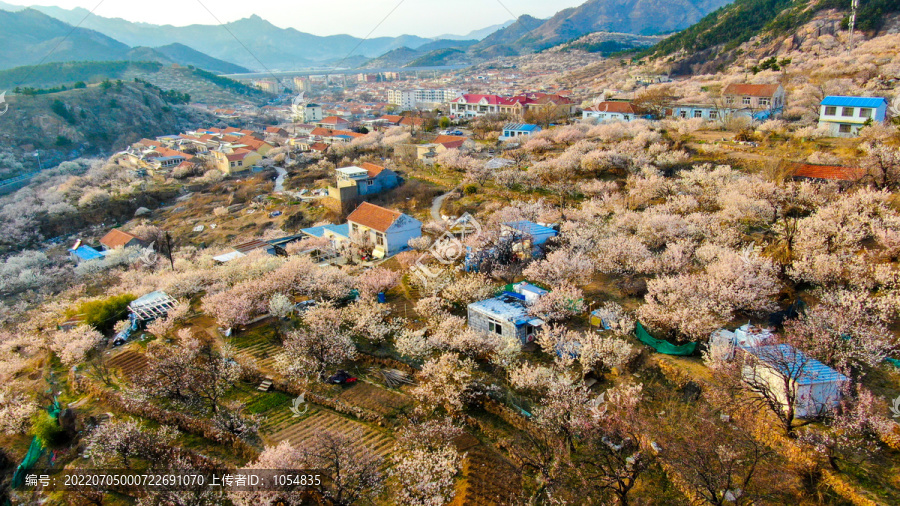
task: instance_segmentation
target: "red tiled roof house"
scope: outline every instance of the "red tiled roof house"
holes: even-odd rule
[[[386,258],[408,249],[408,240],[421,236],[422,223],[414,218],[398,211],[391,210],[365,202],[348,216],[347,221],[350,227],[351,240],[360,245],[372,248],[372,254],[377,258]]]

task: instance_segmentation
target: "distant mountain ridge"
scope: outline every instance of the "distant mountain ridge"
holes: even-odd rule
[[[338,63],[351,56],[360,55],[370,58],[404,47],[415,49],[443,38],[464,41],[481,38],[494,31],[494,27],[477,30],[463,36],[448,35],[436,39],[409,35],[363,39],[347,35],[317,36],[290,28],[280,28],[256,15],[219,26],[194,24],[187,26],[158,25],[97,16],[82,8],[66,9],[53,6],[34,6],[33,9],[64,22],[97,32],[131,47],[153,47],[181,44],[206,55],[257,71],[292,70],[296,68],[322,66]],[[21,10],[20,6],[0,2],[0,9]]]
[[[734,0],[588,0],[580,6],[564,9],[545,21],[529,15],[522,15],[512,23],[494,32],[467,48],[457,47],[465,50],[471,61],[482,61],[496,57],[515,56],[540,51],[576,40],[587,35],[600,32],[641,36],[654,36],[674,32],[688,28],[708,14],[728,4]],[[446,61],[445,54],[436,54],[434,58],[418,58],[417,62]],[[642,45],[651,43],[652,39],[634,39]],[[459,60],[459,55],[450,55],[454,59]]]
[[[0,33],[0,70],[43,63],[87,61],[103,62],[122,61],[153,61],[166,64],[175,63],[186,66],[193,66],[216,73],[229,73],[248,72],[247,68],[214,58],[181,44],[172,44],[155,48],[144,46],[131,47],[101,33],[82,27],[77,28],[33,9],[25,9],[14,12],[0,10],[0,26],[5,27]],[[22,83],[28,86],[35,83]]]

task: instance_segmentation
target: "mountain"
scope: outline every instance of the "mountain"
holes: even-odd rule
[[[292,28],[280,28],[255,15],[219,26],[195,24],[181,27],[134,22],[118,18],[107,18],[95,15],[82,8],[66,9],[50,6],[35,6],[34,9],[68,23],[99,32],[130,46],[154,47],[175,44],[182,44],[207,55],[257,71],[293,70],[298,68],[316,66],[324,61],[340,61],[351,55],[360,55],[371,58],[401,47],[415,48],[433,41],[433,39],[409,35],[363,39],[348,35],[318,36],[298,31]]]
[[[476,53],[483,52],[487,49],[493,46],[510,46],[530,32],[542,25],[544,21],[528,15],[522,15],[515,22],[495,32],[483,39],[477,44],[472,46],[471,50]]]
[[[504,23],[493,25],[477,30],[472,31],[465,35],[457,35],[447,34],[436,37],[438,39],[461,40],[481,40],[495,32],[512,24],[516,21],[514,20],[510,20]]]
[[[756,37],[762,42],[788,38],[787,45],[799,45],[797,30],[826,9],[838,9],[837,19],[849,15],[850,0],[736,0],[731,4],[714,11],[689,28],[662,41],[640,55],[652,59],[670,58],[673,63],[672,72],[678,74],[713,71],[751,49],[741,46]],[[900,4],[895,0],[869,0],[859,5],[857,28],[863,31],[878,31],[888,14],[900,12]]]
[[[433,50],[414,60],[410,61],[407,65],[409,67],[422,67],[439,66],[460,64],[466,62],[467,58],[465,51],[455,48],[445,48]]]
[[[436,50],[447,49],[453,48],[454,49],[465,49],[477,43],[478,41],[474,39],[466,40],[440,39],[418,47],[415,49],[420,52],[428,52]]]
[[[370,60],[360,67],[366,69],[395,68],[403,67],[411,61],[421,57],[424,53],[407,47],[402,47],[390,51],[377,58]]]
[[[32,9],[26,9],[16,12],[0,11],[0,26],[4,26],[0,33],[0,70],[41,62],[53,62],[82,60],[110,61],[127,59],[130,47],[112,38],[89,29],[77,28]]]
[[[733,0],[590,0],[580,6],[563,10],[559,12],[546,22],[518,41],[519,45],[538,49],[555,45],[594,32],[602,31],[628,33],[642,35],[653,35],[681,30],[693,25],[707,14],[731,2]]]
[[[85,61],[96,62],[139,61],[149,61],[167,64],[191,65],[209,71],[221,73],[233,73],[248,72],[247,68],[214,58],[181,44],[173,44],[155,48],[144,46],[131,47],[106,35],[81,27],[77,28],[31,8],[13,12],[0,10],[0,22],[4,28],[0,35],[0,70],[41,63]],[[36,84],[29,82],[21,84],[28,86]]]
[[[589,0],[582,5],[560,11],[548,20],[541,20],[526,15],[519,18],[512,24],[493,33],[471,47],[470,52],[482,58],[522,54],[545,49],[580,38],[591,33],[602,32],[641,35],[654,35],[668,33],[687,28],[707,14],[731,2],[733,0]]]
[[[182,65],[190,65],[213,72],[225,74],[245,73],[250,72],[247,68],[224,61],[207,55],[182,44],[176,43],[154,48],[155,51],[163,55],[172,61]]]

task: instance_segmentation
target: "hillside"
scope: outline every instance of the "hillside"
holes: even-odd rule
[[[226,74],[243,73],[250,72],[247,68],[224,61],[207,55],[182,44],[174,43],[169,45],[153,48],[156,52],[160,53],[168,58],[173,62],[183,65],[191,65],[212,72]]]
[[[402,47],[390,51],[376,58],[370,60],[359,68],[368,69],[391,68],[399,68],[405,66],[411,61],[421,57],[424,53],[407,47]]]
[[[677,73],[687,73],[693,71],[710,71],[738,57],[744,51],[738,51],[738,47],[755,37],[762,44],[788,36],[815,17],[817,13],[826,9],[837,9],[841,16],[845,17],[849,14],[850,2],[843,0],[736,0],[735,2],[708,15],[691,27],[663,41],[644,52],[641,56],[657,59],[672,56],[679,64],[672,70]],[[887,14],[900,12],[900,3],[890,0],[871,0],[860,5],[857,28],[871,33],[881,28]],[[847,27],[842,20],[842,28]]]
[[[473,53],[490,53],[493,46],[508,46],[513,44],[520,39],[533,30],[541,26],[545,21],[527,15],[522,15],[514,23],[488,36],[470,48]]]
[[[50,63],[37,66],[26,66],[0,71],[0,89],[12,89],[19,87],[49,88],[63,86],[71,87],[79,81],[86,83],[99,83],[105,79],[131,81],[137,78],[147,81],[166,90],[172,90],[190,94],[194,101],[215,103],[251,100],[261,98],[264,94],[257,89],[201,69],[163,64],[156,61],[146,62],[115,61],[111,62],[74,62]]]
[[[87,83],[97,83],[105,79],[115,80],[124,79],[129,72],[140,73],[150,73],[159,71],[164,64],[157,62],[106,61],[104,62],[58,62],[35,65],[23,66],[5,70],[0,70],[0,88],[10,90],[18,86],[25,87],[48,88],[63,85],[70,86],[79,81]]]
[[[436,50],[453,48],[458,49],[465,49],[479,42],[475,39],[466,40],[440,39],[427,44],[417,47],[416,50],[422,52],[428,52]]]
[[[645,48],[655,45],[665,38],[664,36],[644,36],[626,33],[596,32],[578,38],[572,41],[550,48],[547,52],[559,52],[582,51],[590,53],[598,53],[604,56],[619,52]]]
[[[706,14],[728,3],[732,0],[590,0],[580,6],[561,11],[518,41],[517,45],[538,49],[558,44],[594,32],[605,31],[646,35],[653,35],[672,32],[689,27],[701,19]]]
[[[84,155],[107,154],[120,150],[143,137],[152,137],[182,131],[187,128],[216,122],[215,117],[193,108],[167,102],[156,89],[132,82],[106,88],[97,86],[37,96],[7,95],[8,111],[0,117],[0,150],[17,153],[39,149],[44,163],[49,164]]]
[[[32,9],[26,9],[18,12],[0,11],[0,26],[4,26],[0,33],[0,69],[7,69],[19,66],[36,64],[42,61],[49,62],[94,60],[99,61],[125,60],[131,47],[100,33],[84,28],[76,28]]]
[[[460,49],[452,48],[445,48],[432,51],[408,63],[407,66],[412,67],[421,67],[451,65],[462,63],[466,60],[466,53]]]

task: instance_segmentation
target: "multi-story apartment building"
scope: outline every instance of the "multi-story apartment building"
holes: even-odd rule
[[[414,89],[408,90],[394,89],[390,89],[387,93],[388,102],[398,106],[402,110],[408,110],[417,108],[421,106],[429,108],[437,104],[446,104],[463,94],[463,90],[449,89]]]

